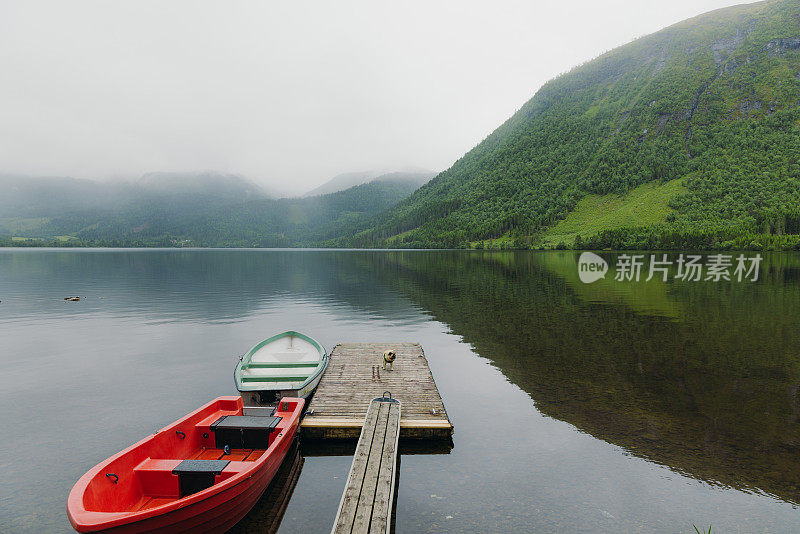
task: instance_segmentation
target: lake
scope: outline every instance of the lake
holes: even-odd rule
[[[235,394],[232,373],[239,356],[260,340],[282,330],[297,329],[314,336],[329,349],[341,342],[421,342],[455,430],[452,449],[401,456],[396,532],[621,532],[644,531],[694,532],[692,524],[718,532],[796,532],[800,516],[800,254],[764,252],[758,281],[616,281],[612,275],[620,255],[601,252],[613,271],[590,285],[578,279],[578,253],[565,252],[250,250],[109,250],[0,249],[0,401],[2,413],[0,532],[70,532],[64,504],[72,484],[93,465],[219,395]],[[327,532],[331,527],[352,459],[321,447],[302,449],[292,466],[297,481],[280,525],[280,533]],[[260,523],[267,502],[249,514],[239,531]],[[62,300],[80,294],[80,303]]]

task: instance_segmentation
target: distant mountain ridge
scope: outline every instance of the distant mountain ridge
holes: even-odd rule
[[[204,172],[200,173],[149,173],[136,180],[100,182],[70,178],[42,178],[0,175],[0,237],[3,244],[25,244],[20,238],[34,239],[29,244],[48,242],[63,244],[87,244],[114,246],[311,246],[321,241],[360,231],[374,215],[389,208],[418,188],[421,178],[407,175],[390,175],[335,193],[305,198],[270,198],[261,187],[239,175]],[[8,241],[13,235],[18,241]]]
[[[253,200],[230,209],[219,209],[194,219],[186,219],[183,225],[171,228],[170,233],[192,239],[194,243],[205,246],[236,246],[283,247],[314,246],[342,235],[352,235],[365,229],[376,215],[388,209],[418,189],[417,183],[405,179],[395,180],[376,180],[332,193],[310,197]]]
[[[408,167],[401,170],[378,170],[358,172],[350,172],[337,175],[328,181],[313,189],[303,196],[308,197],[331,193],[343,190],[375,180],[381,181],[390,180],[396,181],[405,180],[416,183],[418,187],[422,185],[434,177],[436,173],[420,168]]]
[[[186,194],[215,196],[219,198],[238,201],[249,198],[273,197],[280,196],[274,190],[264,187],[241,175],[228,173],[205,171],[201,172],[156,172],[146,173],[133,183],[157,194]]]

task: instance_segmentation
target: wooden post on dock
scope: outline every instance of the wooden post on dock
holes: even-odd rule
[[[389,533],[391,522],[390,518],[393,506],[401,412],[401,403],[386,393],[383,397],[374,399],[370,404],[364,421],[346,486],[344,490],[332,532],[337,534]]]

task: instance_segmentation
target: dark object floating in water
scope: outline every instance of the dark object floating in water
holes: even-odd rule
[[[81,300],[79,296],[74,296],[72,297],[66,297],[62,300],[67,301],[69,301],[73,302]]]

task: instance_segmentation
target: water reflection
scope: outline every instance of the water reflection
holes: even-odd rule
[[[419,314],[409,303],[377,281],[377,273],[354,270],[358,257],[331,251],[311,251],[306,254],[291,251],[266,253],[252,250],[111,250],[69,250],[0,251],[0,272],[3,276],[2,314],[3,319],[40,320],[45,317],[77,317],[94,314],[118,317],[145,317],[151,322],[192,320],[220,323],[242,320],[253,314],[285,307],[288,301],[345,311],[349,315],[365,313],[400,322],[419,321]],[[80,295],[84,299],[78,303],[62,301],[66,295]],[[376,256],[377,252],[365,252],[360,254]]]
[[[688,476],[741,489],[763,491],[794,503],[800,499],[800,358],[800,289],[798,285],[799,255],[775,254],[766,256],[759,283],[621,282],[587,285],[577,280],[577,255],[570,253],[399,254],[391,256],[394,267],[382,269],[385,284],[400,291],[447,325],[532,397],[540,412],[568,422],[598,438],[623,447],[632,453],[668,466]],[[385,258],[376,261],[364,256],[366,270],[384,267]],[[614,255],[606,255],[613,266]]]
[[[398,531],[639,531],[691,531],[691,522],[714,523],[715,530],[791,530],[799,516],[790,504],[799,501],[800,387],[800,254],[766,255],[759,283],[580,283],[573,253],[314,251],[24,251],[0,250],[0,404],[19,408],[4,411],[0,465],[8,491],[0,494],[0,531],[67,531],[62,502],[74,481],[92,465],[218,395],[235,393],[231,374],[236,358],[256,341],[282,329],[307,328],[327,347],[343,341],[421,341],[457,433],[450,454],[404,455],[398,498]],[[283,513],[282,533],[330,529],[351,458],[303,448],[294,492]],[[246,520],[262,527],[279,515],[265,503]],[[275,487],[288,499],[294,475]],[[48,461],[19,462],[20,451]],[[73,304],[60,299],[74,293],[88,298]]]
[[[271,482],[255,506],[245,518],[229,531],[230,534],[248,533],[257,532],[265,534],[273,534],[278,532],[280,525],[301,473],[304,460],[300,453],[300,448],[297,439],[288,452],[286,458]]]

